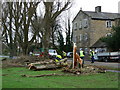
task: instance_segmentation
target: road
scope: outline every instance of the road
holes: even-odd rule
[[[114,68],[120,68],[119,63],[120,65],[120,63],[116,62],[100,62],[96,61],[93,63],[92,64],[90,60],[85,60],[84,63],[88,65],[93,65],[100,66],[104,66]],[[72,59],[70,58],[67,60],[72,61]]]
[[[120,68],[120,67],[118,67],[119,63],[115,62],[100,62],[96,61],[93,63],[90,62],[92,61],[85,61],[85,64],[92,65],[101,66],[105,66],[109,67],[114,68]]]
[[[4,59],[5,58],[9,58],[9,56],[6,56],[0,55],[0,60]]]

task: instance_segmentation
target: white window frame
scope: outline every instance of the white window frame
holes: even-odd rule
[[[107,21],[106,22],[106,28],[111,28],[112,26],[112,22],[113,21],[109,20]]]
[[[104,36],[112,36],[112,33],[108,33]]]

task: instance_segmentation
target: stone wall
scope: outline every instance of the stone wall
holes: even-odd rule
[[[77,28],[75,28],[77,29],[73,28],[73,38],[76,38],[76,41],[75,41],[78,47],[78,48],[82,48],[90,46],[89,45],[89,39],[88,41],[89,37],[90,21],[90,17],[88,15],[84,14],[85,13],[81,11],[77,17],[75,19],[73,23],[73,25],[75,25],[76,22],[77,24]],[[84,22],[83,24],[84,20],[87,20],[87,25],[88,26],[84,27]],[[86,40],[85,41],[85,36],[86,34],[88,39]],[[80,23],[81,21],[81,25],[80,27]],[[81,35],[81,36],[80,37],[80,35]],[[73,26],[73,27],[74,27],[74,26]]]
[[[98,40],[102,37],[106,36],[109,32],[110,33],[112,28],[107,28],[106,25],[106,21],[108,20],[91,20],[91,24],[90,35],[90,46],[91,46]],[[115,25],[115,23],[116,22],[112,21],[112,25]]]

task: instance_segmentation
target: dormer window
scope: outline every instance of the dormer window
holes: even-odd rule
[[[112,26],[112,21],[108,20],[110,21],[106,21],[106,26],[107,28],[111,28]]]

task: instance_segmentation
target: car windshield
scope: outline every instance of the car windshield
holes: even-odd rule
[[[69,55],[70,55],[73,53],[71,52],[66,53]]]
[[[49,53],[55,53],[55,50],[49,50]]]

